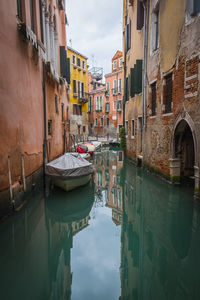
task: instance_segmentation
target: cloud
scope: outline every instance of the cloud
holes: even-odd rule
[[[104,67],[104,73],[109,73],[111,70],[111,60],[116,51],[122,49],[122,0],[103,0],[98,2],[94,0],[66,0],[66,11],[69,23],[69,27],[67,27],[67,44],[88,57],[88,63],[91,67],[93,66]],[[72,45],[70,44],[70,40],[72,40]]]

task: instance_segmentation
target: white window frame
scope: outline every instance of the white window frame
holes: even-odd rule
[[[122,93],[122,78],[119,78],[118,81],[118,92],[121,93]]]
[[[119,67],[122,67],[123,65],[123,60],[122,56],[119,60]]]
[[[117,68],[117,60],[114,60],[113,63],[113,70],[116,70]]]

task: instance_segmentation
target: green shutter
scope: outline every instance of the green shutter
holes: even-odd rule
[[[66,80],[69,85],[70,83],[70,58],[67,58],[66,65],[67,68],[66,73]]]
[[[61,77],[65,78],[68,83],[70,83],[70,59],[66,57],[66,53],[65,46],[60,46],[60,73]]]
[[[18,18],[22,21],[22,7],[21,0],[17,0],[17,14]]]
[[[142,92],[142,60],[136,60],[136,75],[137,73],[136,78],[136,94],[138,94]]]
[[[131,74],[130,72],[131,76],[130,83],[130,96],[133,97],[135,96],[135,81],[134,83],[135,79],[135,68],[131,68],[130,70]]]

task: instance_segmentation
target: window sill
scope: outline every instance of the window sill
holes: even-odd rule
[[[150,119],[154,119],[158,116],[155,115],[151,116],[153,115],[149,116]]]
[[[135,136],[131,136],[131,139],[135,139]]]
[[[172,116],[174,114],[171,112],[169,113],[165,113],[161,116],[163,117]]]

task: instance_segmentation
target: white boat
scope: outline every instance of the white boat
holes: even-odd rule
[[[59,187],[65,190],[65,191],[69,191],[75,188],[86,184],[89,182],[94,171],[92,163],[89,162],[85,159],[78,153],[65,153],[65,154],[58,158],[47,164],[46,167],[45,173],[52,178],[54,184]]]
[[[101,148],[102,143],[99,141],[92,141],[93,145],[95,146],[95,150],[97,150]]]

